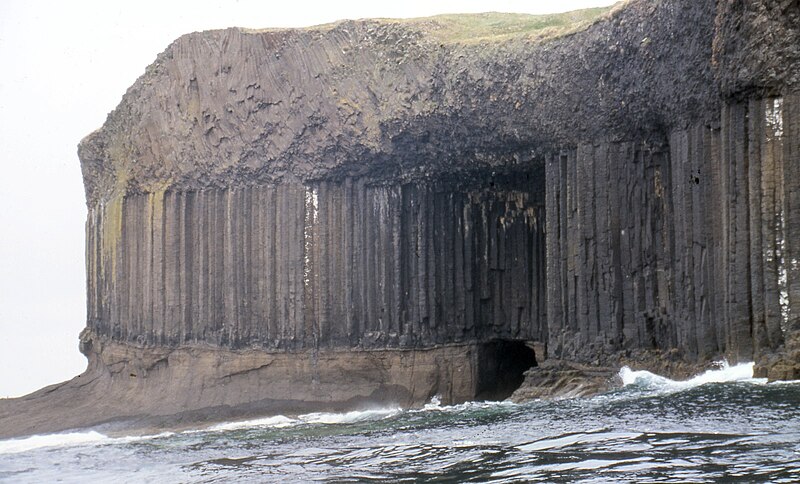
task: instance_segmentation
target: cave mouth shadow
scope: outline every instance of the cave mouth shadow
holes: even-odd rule
[[[501,401],[511,396],[522,384],[525,378],[524,373],[529,369],[538,365],[535,351],[529,342],[522,340],[509,340],[497,339],[481,344],[478,354],[478,377],[476,383],[475,399],[481,401]]]

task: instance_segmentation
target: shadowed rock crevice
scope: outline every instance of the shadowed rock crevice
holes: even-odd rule
[[[497,401],[504,400],[513,394],[522,384],[525,379],[525,372],[531,368],[537,366],[537,356],[533,347],[524,341],[516,340],[495,340],[483,345],[480,350],[479,357],[479,363],[480,373],[477,380],[476,400],[493,400]]]

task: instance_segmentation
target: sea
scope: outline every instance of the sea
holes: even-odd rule
[[[217,424],[206,428],[144,436],[112,437],[90,430],[0,441],[0,481],[17,483],[84,482],[132,483],[329,482],[339,483],[374,482],[489,482],[668,483],[745,482],[800,483],[800,382],[772,383],[752,377],[753,364],[722,365],[686,381],[674,381],[646,371],[620,370],[623,387],[594,397],[531,401],[520,405],[508,402],[473,402],[445,407],[436,397],[422,409],[376,408],[339,414],[315,413],[293,417],[281,416]]]

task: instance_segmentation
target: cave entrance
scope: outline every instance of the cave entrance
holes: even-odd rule
[[[481,345],[478,354],[478,377],[476,383],[476,400],[500,401],[509,397],[524,382],[524,372],[537,365],[536,353],[532,345],[525,341],[517,340],[493,340]]]

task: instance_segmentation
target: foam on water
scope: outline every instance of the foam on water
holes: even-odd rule
[[[500,407],[515,407],[519,405],[508,401],[498,402],[470,402],[454,405],[442,405],[440,396],[435,396],[420,409],[404,410],[398,407],[390,407],[340,413],[312,413],[291,417],[280,415],[242,421],[220,423],[203,429],[180,432],[186,434],[201,432],[220,432],[247,429],[272,428],[286,428],[301,425],[331,425],[383,420],[405,413],[458,413]],[[732,366],[723,360],[716,369],[710,370],[684,381],[676,381],[648,371],[635,371],[625,366],[618,372],[624,386],[662,393],[686,390],[710,383],[741,382],[765,384],[767,379],[753,378],[753,363],[745,363]],[[72,447],[121,444],[150,439],[166,438],[176,434],[169,432],[153,435],[118,437],[109,437],[94,430],[32,436],[18,439],[0,440],[0,454],[13,454],[51,447]],[[556,447],[569,442],[565,439],[552,442],[546,440],[526,443],[531,449],[539,447]],[[592,440],[584,434],[578,440],[584,442]],[[775,384],[794,384],[800,382],[779,382]]]
[[[459,404],[451,405],[441,405],[441,396],[437,395],[431,398],[431,400],[420,409],[412,410],[408,411],[413,413],[420,412],[451,412],[455,413],[475,409],[484,409],[498,407],[513,407],[519,405],[510,401],[470,401]]]
[[[507,403],[442,404],[444,397],[432,399],[425,408],[401,411],[391,408],[342,413],[313,413],[218,424],[219,433],[206,428],[177,433],[159,440],[125,443],[159,436],[114,438],[84,431],[78,437],[62,434],[2,443],[5,454],[0,453],[0,482],[283,482],[350,481],[395,482],[423,480],[501,482],[686,482],[740,480],[759,482],[800,482],[800,410],[795,403],[800,397],[800,386],[752,384],[751,372],[725,366],[681,383],[644,373],[628,374],[628,389],[586,399],[542,400],[506,407]],[[733,381],[679,394],[662,390],[667,387],[699,385],[709,381]],[[43,439],[50,447],[15,453]],[[289,428],[246,430],[257,425]],[[227,433],[226,428],[245,428]]]
[[[318,412],[291,417],[280,415],[242,421],[224,422],[200,430],[188,430],[180,433],[189,434],[207,432],[219,432],[265,428],[286,428],[301,425],[325,425],[346,424],[387,419],[405,412],[401,407],[388,407],[340,413]],[[115,437],[109,437],[96,431],[36,435],[20,439],[0,440],[0,454],[19,453],[46,447],[62,447],[71,446],[126,443],[172,436],[175,432],[166,432],[154,435]],[[486,408],[499,405],[516,405],[510,402],[468,402],[458,405],[442,406],[440,397],[435,396],[423,408],[412,412],[458,412],[474,408]]]
[[[439,410],[442,408],[441,403],[441,399],[439,395],[434,395],[428,403],[424,405],[423,410]]]
[[[472,409],[480,409],[501,406],[516,406],[517,404],[508,401],[496,402],[467,402],[455,405],[441,405],[441,398],[437,395],[420,409],[406,410],[399,407],[390,407],[340,413],[319,412],[300,415],[296,417],[289,417],[281,415],[256,419],[241,421],[220,423],[199,431],[224,431],[263,428],[283,428],[306,424],[307,425],[324,425],[345,424],[379,420],[390,418],[405,412],[413,413],[426,412],[445,412],[456,413]],[[195,430],[187,433],[199,432]]]
[[[302,423],[313,424],[342,424],[384,419],[397,415],[403,410],[398,407],[392,407],[390,408],[384,408],[360,411],[354,411],[343,413],[311,413],[297,417]]]
[[[5,440],[0,441],[0,454],[10,454],[23,452],[46,447],[53,447],[72,446],[88,444],[94,444],[99,442],[108,441],[109,437],[95,431],[89,431],[87,432],[80,432],[38,435],[34,435],[26,438]]]
[[[251,428],[264,428],[268,427],[277,428],[289,427],[297,424],[297,420],[281,415],[276,416],[250,420],[234,422],[227,422],[211,426],[206,430],[215,431],[224,431],[237,430]]]
[[[90,431],[35,435],[18,439],[0,440],[0,454],[11,454],[51,447],[69,447],[89,445],[99,445],[127,443],[169,437],[176,434],[172,432],[167,432],[151,435],[110,437],[96,431]]]
[[[688,380],[678,381],[667,378],[645,370],[635,371],[626,366],[619,371],[619,375],[625,387],[632,386],[648,389],[667,391],[679,391],[693,388],[710,383],[741,382],[757,383],[761,384],[766,383],[767,379],[753,378],[753,371],[754,363],[744,363],[732,366],[726,361],[718,362],[718,368],[709,370]]]
[[[304,424],[320,424],[324,425],[353,423],[365,421],[378,420],[391,417],[398,414],[402,411],[399,407],[391,407],[341,413],[327,413],[319,412],[300,415],[293,418],[281,415],[242,421],[221,423],[210,427],[206,431],[223,431],[262,428],[284,428]]]

